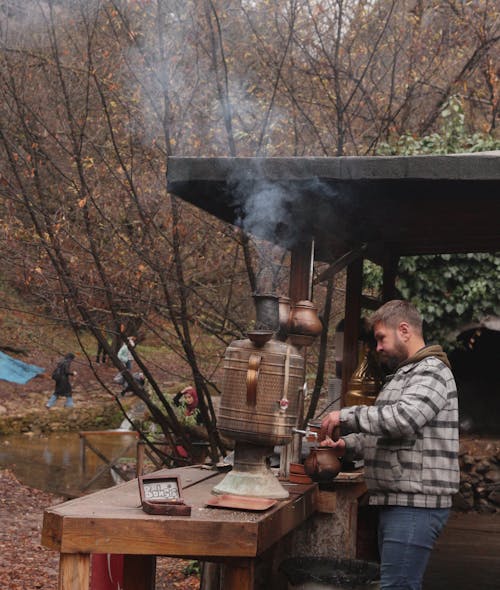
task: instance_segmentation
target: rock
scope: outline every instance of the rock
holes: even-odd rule
[[[498,506],[500,506],[500,490],[495,490],[488,495],[488,500]]]
[[[471,474],[469,473],[467,473],[462,470],[460,474],[460,485],[462,486],[466,484],[471,484]]]
[[[483,459],[476,465],[476,469],[477,473],[485,473],[490,470],[493,466],[487,459]]]
[[[487,460],[483,459],[476,465],[475,469],[477,473],[479,473],[483,474],[489,471],[492,467],[492,464]]]
[[[7,412],[7,408],[5,406],[1,405],[0,406],[0,415],[2,414],[6,414]]]
[[[484,474],[484,478],[486,482],[496,483],[500,482],[500,469],[492,469]]]
[[[457,493],[453,498],[453,508],[457,510],[465,511],[469,511],[474,509],[474,501],[473,494],[469,494]]]
[[[492,505],[485,499],[481,499],[479,502],[478,507],[479,512],[486,513],[492,513],[496,512],[496,508]]]
[[[461,462],[463,466],[466,470],[470,470],[475,464],[475,460],[473,456],[467,453],[466,453],[461,457]]]
[[[481,482],[483,478],[478,474],[476,473],[472,473],[470,476],[470,480],[473,485],[477,484]]]

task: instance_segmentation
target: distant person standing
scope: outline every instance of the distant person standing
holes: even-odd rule
[[[135,337],[131,336],[132,337],[128,337],[127,342],[123,343],[118,352],[118,359],[125,365],[128,370],[130,370],[132,365],[133,356],[130,350],[135,347]]]
[[[107,354],[103,344],[102,340],[105,340],[107,344],[108,342],[106,327],[103,325],[98,328],[99,336],[102,338],[97,338],[97,347],[96,360],[96,364],[100,363],[105,364],[107,359]]]
[[[49,409],[55,405],[59,397],[66,397],[66,399],[64,407],[73,408],[74,404],[72,396],[72,386],[70,380],[70,376],[76,376],[77,372],[71,370],[71,364],[75,357],[74,353],[67,353],[61,361],[57,365],[52,374],[52,378],[55,382],[55,388],[54,392],[45,406]]]
[[[100,341],[97,342],[96,365],[101,363],[105,365],[107,357],[104,347]]]
[[[174,404],[181,409],[184,417],[190,417],[198,424],[202,424],[202,418],[198,406],[199,402],[198,399],[198,395],[194,387],[188,386],[176,394],[173,400]]]

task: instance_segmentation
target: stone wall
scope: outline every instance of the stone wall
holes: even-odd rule
[[[484,513],[500,513],[500,440],[485,440],[478,439],[462,441],[460,455],[461,480],[460,489],[454,500],[454,508],[463,511],[478,511]]]
[[[60,407],[42,411],[36,410],[32,411],[28,410],[21,415],[7,416],[0,416],[0,435],[20,434],[29,432],[46,434],[52,432],[76,432],[80,430],[98,430],[118,428],[123,420],[123,415],[114,400],[94,405],[80,404],[71,409]]]

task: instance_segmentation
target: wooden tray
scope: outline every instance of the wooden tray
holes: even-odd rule
[[[224,494],[220,495],[213,495],[206,504],[207,506],[230,509],[256,511],[263,511],[268,509],[277,503],[277,499],[272,499],[248,496],[241,496],[230,494]]]
[[[297,463],[290,463],[289,468],[289,472],[295,474],[299,474],[304,475],[305,473],[305,468],[303,464]]]
[[[291,473],[290,472],[288,479],[289,483],[304,484],[308,484],[313,483],[313,480],[307,474]]]

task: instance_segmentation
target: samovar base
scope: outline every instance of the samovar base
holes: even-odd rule
[[[285,499],[289,497],[288,491],[283,487],[270,467],[269,457],[273,452],[273,447],[264,447],[241,442],[237,442],[235,448],[233,469],[226,475],[222,481],[213,488],[212,493],[217,494],[230,494],[244,496],[249,496],[273,499]]]

